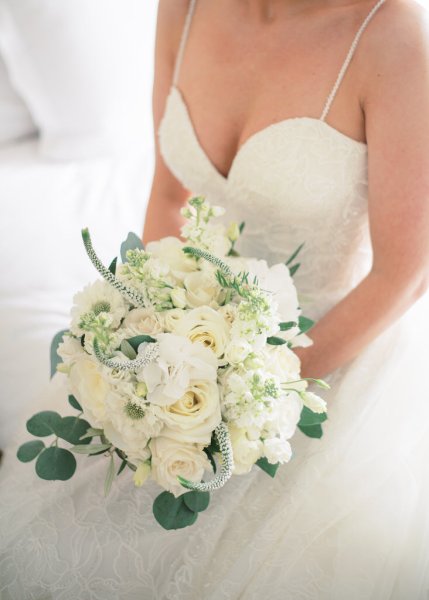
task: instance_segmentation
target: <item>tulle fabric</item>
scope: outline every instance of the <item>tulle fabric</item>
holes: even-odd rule
[[[294,455],[290,463],[280,468],[274,480],[256,467],[249,475],[233,477],[226,487],[212,494],[212,503],[191,528],[167,532],[160,528],[152,514],[152,502],[161,489],[152,481],[142,488],[134,489],[129,472],[122,473],[108,499],[103,497],[104,459],[80,457],[77,475],[67,483],[38,481],[31,465],[18,464],[10,447],[0,472],[1,600],[32,599],[36,600],[109,599],[216,600],[274,598],[333,600],[426,600],[429,587],[429,499],[427,459],[429,455],[429,412],[426,375],[425,332],[420,328],[426,317],[429,303],[427,297],[379,337],[359,357],[329,377],[332,389],[326,395],[329,405],[329,417],[322,440],[311,440],[298,433],[293,440]],[[62,412],[66,402],[65,376],[57,374],[37,409],[50,407]]]

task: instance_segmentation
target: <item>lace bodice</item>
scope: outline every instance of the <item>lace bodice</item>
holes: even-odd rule
[[[370,262],[370,244],[368,230],[368,210],[367,145],[351,138],[329,125],[325,120],[363,31],[384,0],[379,0],[368,15],[356,35],[319,119],[308,117],[291,118],[272,124],[251,136],[239,150],[226,177],[219,172],[201,147],[184,98],[177,85],[179,68],[195,4],[192,0],[180,46],[174,77],[158,132],[161,154],[171,171],[192,194],[204,195],[212,202],[227,207],[227,221],[245,221],[245,234],[237,249],[244,255],[265,258],[270,264],[286,260],[300,244],[305,243],[300,255],[301,266],[296,276],[302,306],[310,316],[319,317],[351,289],[364,275]]]

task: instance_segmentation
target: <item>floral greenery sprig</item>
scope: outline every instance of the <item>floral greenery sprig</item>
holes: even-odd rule
[[[213,491],[213,490],[221,488],[231,476],[234,466],[232,446],[227,425],[222,421],[216,428],[214,431],[218,443],[222,458],[222,464],[220,472],[215,478],[208,482],[202,482],[198,483],[190,481],[180,475],[176,477],[182,485],[189,489],[201,492]]]
[[[94,338],[93,344],[95,357],[104,365],[112,369],[120,371],[136,371],[145,367],[158,358],[159,354],[159,344],[150,344],[143,356],[125,362],[112,359],[104,355],[99,346],[97,338]]]
[[[102,277],[124,296],[131,304],[137,307],[146,307],[148,303],[144,297],[135,290],[125,285],[115,277],[109,269],[105,267],[98,257],[93,248],[89,230],[86,228],[81,231],[82,237],[87,254],[93,264]]]

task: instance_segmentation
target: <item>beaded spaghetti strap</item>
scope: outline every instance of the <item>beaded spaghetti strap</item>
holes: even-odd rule
[[[196,3],[196,0],[190,0],[188,11],[182,33],[181,37],[174,70],[173,79],[173,85],[176,86],[178,79],[180,68],[182,62],[184,50],[189,32],[190,26]]]
[[[363,22],[355,36],[345,60],[341,68],[336,81],[327,99],[320,119],[324,121],[331,107],[348,67],[350,64],[360,39],[363,33],[370,21],[377,11],[386,0],[379,0],[369,13]]]

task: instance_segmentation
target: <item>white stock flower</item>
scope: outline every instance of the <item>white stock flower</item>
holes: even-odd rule
[[[73,334],[80,336],[85,332],[80,326],[82,318],[90,313],[97,315],[104,313],[110,321],[110,327],[114,329],[118,327],[127,310],[127,305],[121,294],[107,282],[103,280],[98,280],[93,283],[85,286],[83,290],[75,294],[73,298],[74,305],[71,310],[71,315],[72,319],[70,328]]]
[[[162,407],[161,417],[166,425],[162,431],[162,435],[178,441],[185,441],[210,445],[212,432],[221,421],[221,415],[218,384],[212,381],[195,381],[180,399],[173,404]]]
[[[269,463],[274,464],[279,463],[283,464],[289,461],[292,455],[292,449],[289,442],[286,440],[275,437],[273,438],[265,439],[263,443],[263,447],[264,455],[267,459]]]
[[[186,292],[184,288],[176,287],[171,292],[171,299],[173,306],[177,308],[182,309],[186,308],[187,304],[187,297]]]
[[[200,342],[206,347],[211,349],[217,357],[221,357],[225,353],[225,348],[229,340],[229,331],[230,327],[221,314],[210,307],[203,306],[191,310],[184,315],[177,325],[175,331],[177,334],[188,337],[193,342]]]
[[[106,398],[111,389],[103,376],[101,367],[93,359],[85,355],[74,362],[70,370],[69,376],[72,392],[82,407],[85,417],[93,427],[99,427],[106,418]]]
[[[211,470],[211,465],[205,453],[199,445],[174,440],[163,436],[160,436],[152,439],[149,445],[152,452],[152,477],[157,483],[178,497],[189,490],[181,485],[177,479],[177,474],[191,481],[200,482],[203,476],[205,470]]]
[[[326,401],[314,393],[305,391],[301,393],[301,397],[303,402],[305,406],[315,413],[325,413],[327,410],[327,405]]]
[[[192,343],[187,337],[171,334],[159,334],[157,338],[159,345],[159,358],[142,369],[137,375],[137,379],[146,383],[148,390],[147,398],[149,402],[162,406],[173,404],[184,396],[192,381],[201,380],[216,381],[217,371],[217,361],[211,350],[199,343]],[[145,352],[146,346],[143,344],[139,346],[139,352]]]
[[[238,339],[233,339],[228,345],[225,352],[225,360],[231,364],[239,364],[243,362],[252,351],[252,346],[245,340]]]
[[[261,440],[249,440],[245,429],[238,428],[229,423],[228,427],[233,451],[234,463],[233,474],[244,474],[250,472],[253,465],[263,454],[263,445]]]

